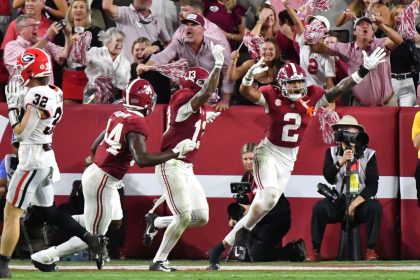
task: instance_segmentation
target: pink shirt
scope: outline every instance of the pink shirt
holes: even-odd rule
[[[390,58],[389,54],[385,57],[386,61],[378,65],[374,70],[370,71],[368,75],[364,77],[363,81],[353,87],[353,96],[364,106],[374,106],[381,105],[385,101],[389,100],[393,93],[393,90],[391,82],[391,75]],[[363,61],[363,57],[362,50],[357,45],[355,41],[351,43],[338,43],[329,47],[332,51],[340,56],[348,65],[348,74],[350,75],[358,70]],[[385,43],[388,38],[374,38],[370,45],[366,51],[369,56],[377,47],[385,48]]]
[[[174,39],[163,51],[158,53],[151,56],[150,60],[154,62],[158,65],[163,65],[182,58],[187,60],[190,67],[199,66],[205,69],[210,72],[214,67],[214,60],[211,49],[211,43],[213,40],[214,44],[219,44],[219,42],[204,36],[204,40],[197,55],[188,43],[184,42],[184,38]],[[234,83],[229,81],[227,78],[227,70],[231,60],[230,57],[230,47],[228,51],[225,47],[224,54],[224,62],[222,68],[222,88],[221,86],[222,93],[232,93],[233,91]]]
[[[5,46],[4,53],[4,63],[10,75],[12,75],[14,71],[16,63],[17,57],[26,49],[33,45],[28,41],[19,36],[18,36],[16,40],[11,41]],[[63,51],[63,47],[61,47],[49,42],[44,49],[50,56],[54,61],[58,62],[60,57],[61,52]],[[50,77],[49,83],[54,84],[53,74]]]
[[[123,56],[129,61],[132,62],[132,56],[131,51],[132,45],[135,40],[140,37],[144,37],[151,41],[152,43],[159,40],[163,43],[168,43],[171,39],[166,28],[165,22],[163,18],[159,15],[154,15],[151,13],[148,17],[144,17],[136,11],[132,4],[128,7],[122,6],[118,8],[119,12],[118,16],[115,21],[117,25],[117,28],[124,32],[126,36],[122,52]],[[140,21],[146,22],[142,24]]]
[[[16,20],[13,20],[8,27],[3,40],[1,47],[2,50],[4,50],[7,43],[11,41],[16,39],[18,36],[18,31],[16,25]],[[38,37],[43,37],[46,33],[49,27],[53,22],[47,18],[43,15],[42,14],[42,19],[38,27]]]

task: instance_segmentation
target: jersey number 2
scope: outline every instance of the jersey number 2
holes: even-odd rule
[[[295,133],[296,134],[291,134],[292,130],[297,130],[301,125],[302,121],[300,115],[296,113],[288,113],[284,115],[284,121],[294,121],[294,123],[292,124],[288,124],[283,126],[282,135],[282,141],[287,142],[297,142],[298,140],[299,134]]]

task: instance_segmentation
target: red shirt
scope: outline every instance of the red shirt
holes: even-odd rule
[[[16,25],[16,20],[13,20],[9,25],[5,34],[4,37],[1,47],[3,51],[7,43],[11,41],[16,39],[18,35],[18,31]],[[53,22],[49,19],[42,15],[42,19],[38,27],[38,37],[43,37],[46,33],[49,27]]]
[[[307,114],[307,109],[298,101],[292,101],[288,98],[282,95],[280,87],[273,87],[271,84],[258,88],[265,98],[269,109],[268,114],[267,137],[271,143],[281,147],[287,147],[291,148],[298,147],[304,132],[312,117]],[[307,87],[307,95],[301,99],[310,107],[314,107],[318,100],[321,98],[325,91],[324,89],[315,85]]]
[[[161,147],[161,151],[165,151],[173,148],[181,141],[185,139],[190,139],[197,143],[197,148],[193,151],[187,154],[183,161],[190,163],[192,163],[195,155],[199,147],[200,140],[204,132],[206,124],[206,111],[204,106],[200,107],[195,113],[191,113],[185,120],[177,122],[176,120],[180,107],[189,102],[190,100],[196,93],[189,89],[181,89],[174,93],[174,94],[171,98],[168,109],[169,126],[163,135]]]
[[[9,0],[0,0],[0,16],[11,16],[11,6]]]
[[[141,134],[147,138],[149,134],[149,128],[147,123],[143,116],[142,116],[125,109],[124,110],[116,112],[109,118],[104,139],[98,147],[95,156],[95,164],[108,174],[120,180],[122,179],[131,165],[133,158],[129,150],[128,144],[126,139],[129,132]]]
[[[236,33],[238,26],[241,24],[242,18],[245,14],[245,9],[240,5],[235,5],[230,13],[228,12],[224,4],[219,3],[217,0],[204,1],[204,11],[203,13],[206,18],[219,26],[223,30],[228,33]]]

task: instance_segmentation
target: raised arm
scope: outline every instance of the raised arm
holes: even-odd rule
[[[249,69],[244,77],[243,77],[241,86],[240,87],[240,93],[247,99],[253,103],[257,103],[261,98],[261,92],[258,91],[253,85],[253,83],[255,76],[263,72],[268,70],[268,68],[264,63],[264,58],[261,58],[260,60]]]
[[[354,12],[357,1],[352,1],[354,2],[351,2],[347,9],[341,13],[339,15],[336,19],[335,22],[336,26],[338,27],[342,25],[349,20],[353,20],[356,19],[356,15],[355,12]]]
[[[113,4],[113,0],[102,0],[102,6],[105,12],[112,20],[116,20],[119,14],[119,6],[117,6]]]
[[[297,14],[289,5],[289,0],[282,0],[283,5],[285,6],[287,11],[292,19],[296,27],[297,32],[300,36],[304,31],[304,26],[302,22]]]
[[[379,47],[369,56],[365,53],[367,52],[363,51],[363,63],[360,67],[360,69],[355,72],[350,76],[342,80],[341,82],[331,89],[327,91],[317,104],[317,108],[321,107],[325,107],[332,102],[338,97],[349,90],[355,85],[361,82],[366,75],[372,70],[377,67],[380,63],[386,61],[382,59],[386,56],[385,50]]]
[[[227,73],[229,82],[230,81],[235,81],[243,77],[248,69],[252,66],[253,62],[251,59],[246,61],[242,64],[239,66],[236,65],[239,55],[238,51],[233,51],[231,57],[231,62],[229,65]]]
[[[212,45],[212,53],[215,60],[215,65],[212,71],[211,71],[202,88],[191,100],[191,107],[193,111],[197,111],[201,106],[207,102],[210,97],[216,90],[219,83],[220,74],[223,66],[224,58],[223,52],[224,48],[220,45]]]
[[[390,27],[385,24],[383,20],[381,15],[372,15],[372,22],[375,24],[384,32],[387,37],[387,39],[385,43],[385,47],[389,50],[391,50],[403,43],[403,39],[402,37],[397,31]]]

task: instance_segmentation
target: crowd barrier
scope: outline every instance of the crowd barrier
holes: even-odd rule
[[[339,115],[350,114],[356,117],[360,123],[364,125],[370,137],[369,146],[376,150],[380,177],[378,198],[383,208],[381,231],[377,250],[381,259],[405,259],[420,258],[420,251],[416,245],[420,230],[420,223],[416,218],[419,213],[413,176],[416,162],[416,152],[411,141],[411,127],[413,118],[417,108],[347,108],[337,108]],[[229,182],[238,181],[243,173],[240,156],[240,149],[244,143],[253,141],[258,143],[265,135],[266,116],[261,107],[248,107],[236,106],[223,113],[212,123],[207,126],[195,164],[194,169],[207,194],[210,208],[210,221],[206,226],[196,229],[188,229],[172,253],[170,258],[206,258],[207,250],[222,239],[229,230],[226,206],[233,201],[229,186]],[[65,105],[62,121],[54,130],[54,149],[61,173],[61,179],[55,186],[56,202],[61,203],[67,200],[74,180],[80,179],[84,166],[84,158],[89,154],[92,142],[105,127],[110,114],[121,107],[117,105]],[[304,238],[307,244],[307,248],[311,248],[310,224],[312,207],[321,197],[316,191],[317,182],[325,182],[322,176],[322,169],[325,152],[329,145],[323,143],[318,119],[316,115],[305,133],[293,174],[285,193],[291,203],[292,217],[292,227],[283,242]],[[152,206],[153,200],[161,196],[162,190],[153,173],[155,168],[139,168],[135,165],[124,178],[126,188],[124,200],[128,224],[126,241],[124,250],[126,257],[152,258],[157,249],[162,233],[159,234],[156,241],[150,249],[142,246],[142,236],[145,225],[143,216]],[[161,136],[166,127],[165,105],[160,105],[152,115],[147,117],[151,133],[147,141],[148,151],[158,152]],[[338,254],[339,232],[339,225],[332,225],[327,227],[321,253],[327,259],[335,258]],[[5,104],[0,104],[0,156],[10,152],[10,140],[11,130],[7,118],[7,108]],[[366,249],[366,235],[364,226],[361,226],[361,248]],[[171,215],[167,207],[161,206],[156,212],[161,215]]]

